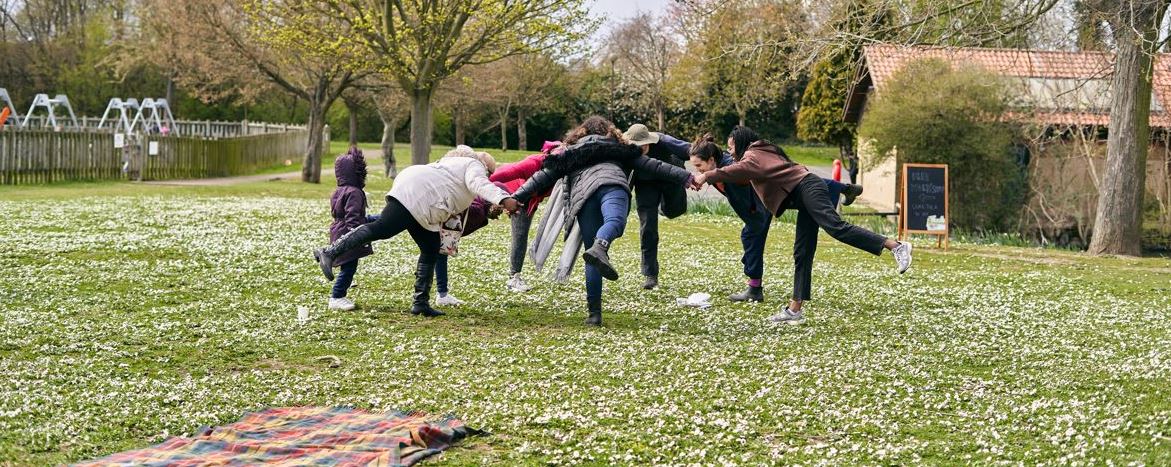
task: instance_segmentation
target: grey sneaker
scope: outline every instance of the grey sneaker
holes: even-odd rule
[[[799,325],[804,323],[805,319],[802,312],[796,312],[790,311],[788,307],[785,307],[781,312],[768,318],[771,323],[778,324]]]
[[[912,262],[912,245],[905,242],[900,242],[900,244],[891,251],[897,264],[897,270],[899,274],[901,274],[908,270]]]

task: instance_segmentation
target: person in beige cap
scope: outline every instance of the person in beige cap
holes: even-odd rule
[[[636,207],[640,222],[641,271],[645,278],[644,289],[652,289],[658,286],[659,267],[658,254],[659,239],[658,218],[660,212],[671,220],[687,212],[687,196],[684,188],[675,184],[640,177],[636,171],[633,181]],[[643,155],[683,168],[688,156],[689,144],[670,135],[650,131],[646,125],[634,124],[623,134],[630,143],[641,147]]]
[[[727,189],[733,193],[729,200],[733,207],[746,223],[741,237],[745,254],[742,260],[745,266],[745,274],[749,277],[747,290],[728,297],[733,301],[764,301],[761,283],[763,272],[763,252],[771,218],[757,219],[753,211],[761,202],[751,190],[743,187],[733,186]],[[654,198],[654,186],[647,184],[640,185],[636,182],[642,245],[643,273],[647,278],[643,288],[650,289],[658,285],[658,265],[657,258],[658,236],[657,209],[659,202],[662,198],[663,212],[668,218],[673,218],[687,211],[685,193],[681,202],[674,199],[675,192],[668,185],[660,198]],[[692,144],[663,133],[651,132],[644,124],[634,124],[624,133],[627,139],[643,148],[644,154],[664,160],[677,157],[689,158]],[[860,185],[846,184],[830,179],[824,179],[831,200],[836,205],[840,197],[844,197],[843,204],[849,205],[863,192]],[[721,193],[728,194],[720,188]]]

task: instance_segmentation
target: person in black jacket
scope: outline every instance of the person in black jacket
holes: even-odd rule
[[[682,187],[691,185],[692,175],[684,169],[644,156],[639,147],[629,144],[611,122],[599,116],[592,116],[569,133],[565,140],[566,150],[559,154],[551,154],[545,158],[541,169],[514,193],[514,198],[524,204],[535,194],[545,192],[561,178],[566,178],[567,230],[576,220],[580,225],[582,244],[588,247],[584,254],[588,315],[586,323],[590,325],[601,325],[602,278],[617,280],[618,274],[607,255],[611,243],[623,234],[630,205],[630,178],[632,172],[649,179],[660,180]]]
[[[660,212],[670,220],[687,212],[687,196],[685,187],[654,179],[635,173],[633,180],[635,199],[640,222],[641,269],[645,279],[643,288],[649,290],[658,286],[659,267],[658,256],[659,237],[658,218]],[[634,124],[623,134],[630,143],[640,147],[644,155],[678,167],[683,168],[688,156],[688,143],[663,133],[651,132],[644,124]]]

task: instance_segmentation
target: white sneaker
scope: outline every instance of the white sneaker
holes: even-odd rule
[[[801,311],[796,312],[790,311],[787,305],[781,312],[768,318],[769,322],[776,324],[799,325],[804,323],[805,319]]]
[[[526,292],[532,288],[523,280],[523,279],[519,273],[518,273],[511,276],[509,280],[506,282],[506,286],[510,291],[517,292]]]
[[[439,306],[459,306],[464,304],[464,301],[457,298],[450,294],[446,294],[437,296],[436,305]]]
[[[328,304],[328,308],[331,310],[350,311],[356,308],[356,305],[348,298],[344,297],[342,298],[330,298]]]
[[[893,249],[892,253],[897,264],[897,271],[901,274],[908,270],[912,262],[912,246],[910,243],[900,242],[898,246]]]

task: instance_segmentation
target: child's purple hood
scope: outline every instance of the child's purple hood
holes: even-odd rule
[[[358,188],[364,188],[367,175],[367,166],[362,151],[354,146],[346,153],[336,159],[334,169],[337,182],[337,186],[350,186]]]

